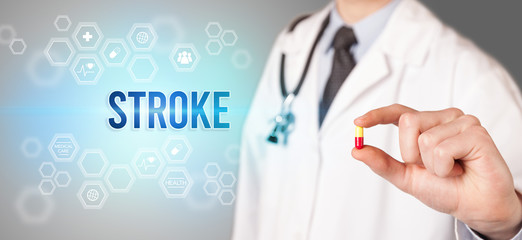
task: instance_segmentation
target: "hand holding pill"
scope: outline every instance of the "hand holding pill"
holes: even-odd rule
[[[352,150],[352,156],[369,166],[373,171],[393,184],[401,190],[415,197],[431,208],[452,215],[480,233],[491,239],[510,239],[519,231],[522,224],[522,197],[515,189],[512,176],[506,163],[488,133],[476,117],[464,114],[461,110],[454,108],[437,111],[420,112],[402,105],[396,104],[370,111],[354,121],[356,126],[367,128],[380,124],[395,124],[399,129],[399,139],[401,156],[404,162],[398,161],[380,149],[372,146],[357,147]]]

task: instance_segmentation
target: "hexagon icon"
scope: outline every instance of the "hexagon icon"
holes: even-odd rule
[[[233,173],[234,172],[227,171],[222,173],[219,179],[219,181],[222,187],[227,188],[232,188],[236,182],[237,180]]]
[[[221,34],[223,29],[222,28],[219,22],[209,22],[206,27],[205,30],[206,33],[209,38],[219,38],[219,37]]]
[[[43,162],[40,166],[39,170],[40,174],[43,178],[52,178],[56,172],[56,168],[52,162]]]
[[[42,196],[42,195],[38,187],[30,187],[22,190],[16,199],[15,207],[22,221],[27,224],[39,224],[47,222],[53,213],[55,209],[55,202],[53,197]]]
[[[132,162],[132,166],[136,172],[137,176],[141,178],[156,178],[164,167],[166,163],[157,149],[140,149],[134,157]]]
[[[209,179],[211,180],[207,180],[204,185],[203,188],[205,192],[208,196],[216,196],[220,192],[221,188],[220,184],[214,179]]]
[[[162,148],[163,153],[169,163],[185,163],[189,157],[192,152],[192,148],[188,140],[185,136],[169,136],[163,145]]]
[[[148,55],[142,55],[138,56],[134,56],[129,65],[127,70],[128,70],[132,78],[136,82],[151,82],[154,78],[158,70],[158,67],[152,56]]]
[[[108,193],[101,181],[85,181],[80,188],[79,193],[78,191],[77,196],[85,209],[101,209],[105,203],[108,196]]]
[[[9,45],[9,47],[13,55],[22,55],[25,51],[27,47],[27,46],[24,40],[20,38],[14,38]]]
[[[70,62],[75,54],[75,50],[70,42],[67,38],[52,38],[49,42],[46,48],[45,47],[44,53],[47,58],[49,62],[52,66],[67,66]]]
[[[3,24],[5,25],[0,25],[0,44],[5,45],[6,45],[10,44],[17,34],[13,26]]]
[[[100,53],[105,63],[109,66],[115,66],[120,67],[124,66],[130,55],[130,51],[123,39],[107,39],[104,44]]]
[[[68,171],[58,171],[55,176],[54,179],[54,181],[58,187],[68,187],[71,181],[71,177]]]
[[[221,40],[224,46],[234,46],[236,43],[238,39],[238,37],[235,31],[233,30],[224,30],[221,36]]]
[[[80,22],[76,28],[73,34],[73,39],[77,45],[80,50],[95,50],[100,44],[103,38],[103,34],[97,24],[93,22]]]
[[[154,17],[151,23],[156,31],[159,37],[155,44],[154,49],[161,51],[170,51],[172,48],[172,43],[181,42],[185,37],[186,31],[182,22],[178,20],[178,18],[171,15],[162,15]]]
[[[57,30],[61,32],[65,32],[68,31],[71,25],[71,21],[69,17],[66,15],[58,15],[54,22],[54,24]]]
[[[218,39],[211,39],[207,42],[206,47],[206,49],[209,55],[219,55],[221,52],[223,48],[222,44],[221,43]]]
[[[25,138],[21,145],[20,148],[25,157],[30,158],[35,158],[39,156],[42,150],[42,145],[40,141],[36,138],[34,137]]]
[[[78,145],[72,134],[56,134],[53,138],[48,148],[51,154],[56,162],[71,162],[74,158],[79,149]]]
[[[128,165],[116,164],[110,167],[105,177],[105,181],[111,192],[120,193],[124,193],[129,192],[135,181],[135,177],[131,169]]]
[[[52,179],[42,179],[38,187],[42,195],[52,195],[54,192],[56,188],[56,187]]]
[[[131,30],[127,36],[128,41],[134,50],[139,51],[151,51],[154,46],[157,40],[158,36],[152,25],[148,23],[137,23],[132,26]]]
[[[221,171],[221,170],[218,163],[214,162],[210,162],[208,163],[207,163],[204,169],[204,172],[207,178],[216,178],[220,175]]]
[[[192,180],[187,170],[184,168],[178,167],[180,168],[167,168],[161,178],[159,182],[160,186],[164,193],[167,198],[185,198],[193,184]]]
[[[236,69],[245,69],[249,67],[251,65],[252,61],[252,57],[248,51],[243,49],[241,49],[234,51],[234,52],[231,59],[232,63]]]
[[[78,164],[80,169],[82,173],[85,177],[101,177],[108,166],[108,162],[106,157],[102,150],[98,149],[86,149],[82,154],[79,159]]]
[[[222,205],[231,205],[234,203],[235,199],[235,193],[230,189],[225,189],[221,191],[218,197],[218,198]]]
[[[67,72],[68,74],[68,69],[65,68],[53,67],[50,66],[49,62],[44,53],[45,50],[43,48],[38,50],[33,51],[28,60],[25,69],[29,77],[33,84],[37,86],[52,86],[58,84],[64,77]]]
[[[194,45],[190,43],[186,44],[176,44],[174,48],[169,57],[170,60],[174,67],[176,71],[181,72],[193,72],[197,65],[200,60],[200,56]]]
[[[90,54],[86,54],[82,55],[78,55],[71,67],[70,70],[76,81],[80,85],[95,85],[98,81],[102,74],[104,70],[99,59],[98,59],[96,55]]]

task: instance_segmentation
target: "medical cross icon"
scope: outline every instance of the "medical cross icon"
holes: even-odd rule
[[[86,40],[84,41],[89,42],[92,37],[93,39],[93,35],[92,35],[88,32],[87,32],[83,35],[81,36]]]

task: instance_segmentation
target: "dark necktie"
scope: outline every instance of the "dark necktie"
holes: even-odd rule
[[[349,74],[355,66],[355,61],[350,52],[351,46],[357,42],[353,29],[346,27],[342,27],[337,32],[332,43],[334,50],[334,54],[331,73],[324,90],[322,99],[319,105],[319,125],[320,127],[338,91]]]

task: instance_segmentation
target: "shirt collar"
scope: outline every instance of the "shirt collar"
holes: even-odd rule
[[[333,38],[340,27],[347,26],[353,29],[357,39],[356,47],[362,56],[372,45],[384,28],[393,11],[400,1],[401,0],[393,0],[382,8],[361,20],[354,24],[350,25],[344,22],[338,11],[338,10],[335,4],[331,11],[329,26],[324,36],[328,47],[324,50],[328,51],[332,46]]]

